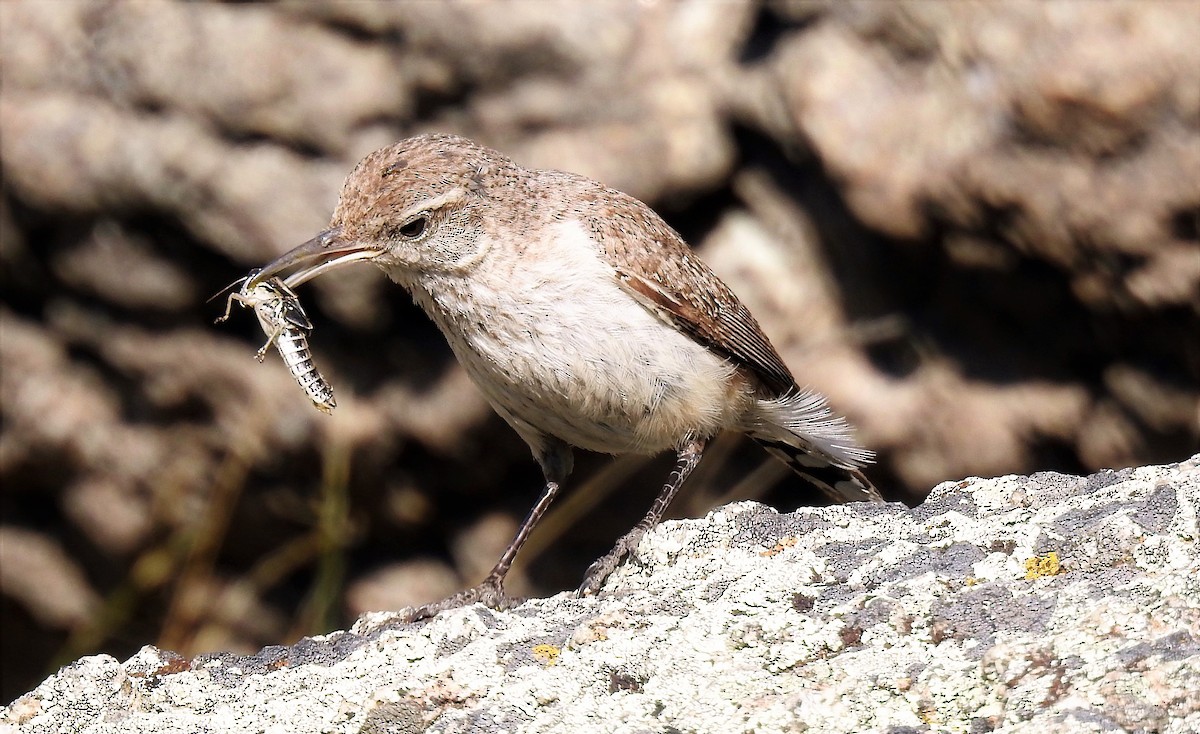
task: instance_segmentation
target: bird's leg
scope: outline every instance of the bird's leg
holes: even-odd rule
[[[546,482],[539,498],[492,570],[482,583],[472,588],[466,589],[442,600],[409,610],[406,616],[406,621],[412,622],[432,617],[441,612],[469,605],[477,602],[494,609],[505,610],[515,606],[522,600],[506,594],[503,588],[504,580],[521,548],[558,493],[561,481],[565,476],[558,476],[559,472],[547,471]]]
[[[581,596],[595,595],[608,577],[620,564],[629,555],[636,549],[643,536],[658,523],[683,484],[702,458],[707,439],[689,439],[678,451],[676,466],[646,515],[630,531],[620,538],[610,552],[596,561],[590,566],[578,591]]]

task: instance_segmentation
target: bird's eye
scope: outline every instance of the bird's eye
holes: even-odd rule
[[[399,232],[404,238],[414,239],[422,235],[426,229],[428,221],[426,216],[420,216],[403,225],[399,228]]]

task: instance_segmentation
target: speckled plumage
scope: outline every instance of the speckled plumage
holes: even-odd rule
[[[368,155],[347,178],[329,230],[264,268],[263,278],[297,265],[302,268],[285,282],[294,286],[321,272],[357,260],[369,260],[406,288],[444,333],[453,351],[495,408],[529,444],[545,472],[548,486],[538,507],[544,509],[571,468],[571,446],[612,453],[679,451],[679,467],[643,525],[651,525],[699,458],[705,441],[724,429],[747,433],[818,487],[835,498],[878,500],[880,496],[857,468],[871,457],[853,441],[848,425],[818,395],[802,390],[747,308],[656,213],[632,197],[575,174],[525,169],[497,152],[456,136],[428,135],[409,139]]]

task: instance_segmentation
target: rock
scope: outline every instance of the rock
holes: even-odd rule
[[[123,664],[105,654],[75,661],[0,712],[0,720],[21,732],[285,731],[289,732],[698,731],[702,732],[1017,731],[1061,732],[1133,730],[1183,734],[1200,730],[1200,554],[1198,550],[1200,454],[1182,463],[1075,476],[1050,473],[941,483],[921,506],[857,504],[781,513],[749,501],[721,507],[702,519],[665,523],[645,539],[634,561],[619,569],[598,598],[577,599],[568,594],[530,601],[506,614],[470,606],[419,624],[400,624],[391,613],[366,614],[350,629],[249,655],[204,655],[191,660],[148,646]]]

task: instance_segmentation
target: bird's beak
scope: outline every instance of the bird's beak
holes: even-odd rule
[[[283,280],[288,287],[295,287],[321,274],[356,261],[373,259],[384,252],[383,248],[355,242],[347,242],[340,239],[341,228],[331,228],[277,258],[252,275],[246,287],[251,288],[286,271],[296,269]]]

